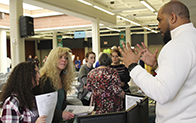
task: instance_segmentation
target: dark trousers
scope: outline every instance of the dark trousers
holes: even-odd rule
[[[81,99],[82,102],[84,106],[89,106],[90,104],[90,99],[89,101],[85,99]]]

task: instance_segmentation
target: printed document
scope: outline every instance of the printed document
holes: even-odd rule
[[[92,112],[94,108],[94,106],[88,106],[74,105],[67,105],[66,109],[64,110],[72,113],[74,113],[76,115],[87,115],[87,114]]]
[[[131,107],[136,104],[138,104],[135,102],[140,102],[141,99],[142,101],[143,97],[134,96],[130,95],[125,95],[125,110],[129,109]]]
[[[54,111],[56,107],[57,99],[57,91],[55,92],[49,93],[36,96],[35,99],[36,97],[36,101],[38,109],[39,116],[45,115],[47,116],[46,119],[46,123],[51,123],[53,118]]]

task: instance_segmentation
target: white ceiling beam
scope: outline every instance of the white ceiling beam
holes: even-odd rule
[[[47,9],[62,13],[73,16],[87,20],[92,21],[94,19],[95,19],[99,18],[100,22],[104,24],[116,24],[116,17],[115,15],[111,15],[97,9],[93,7],[82,3],[77,1],[78,0],[23,0],[23,2],[33,5],[41,7]]]
[[[134,8],[127,8],[119,9],[115,9],[111,10],[111,12],[116,13],[118,13],[126,11],[144,11],[149,9],[142,7],[136,7]]]

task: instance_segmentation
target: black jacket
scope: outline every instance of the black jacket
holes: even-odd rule
[[[48,76],[45,82],[45,84],[42,83],[44,83],[42,77],[41,78],[41,79],[39,87],[37,87],[34,89],[34,93],[37,95],[39,94],[43,94],[53,92],[58,90],[55,90],[53,86],[52,87],[52,82],[50,78]],[[62,118],[62,114],[67,105],[66,97],[66,93],[64,89],[65,96],[61,109],[62,110],[59,110],[55,109],[55,110],[52,123],[58,123],[63,120]]]

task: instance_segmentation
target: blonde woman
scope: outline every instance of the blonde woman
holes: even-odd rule
[[[54,49],[49,53],[47,60],[44,65],[41,69],[40,71],[41,77],[41,82],[40,82],[42,89],[43,93],[47,93],[55,91],[58,91],[58,98],[56,107],[53,119],[53,123],[58,123],[62,121],[63,119],[67,120],[73,118],[74,118],[74,114],[64,111],[65,108],[67,104],[66,103],[66,93],[71,90],[71,86],[73,81],[74,81],[74,66],[72,60],[72,58],[70,54],[71,50],[68,48],[63,47],[58,47]]]

